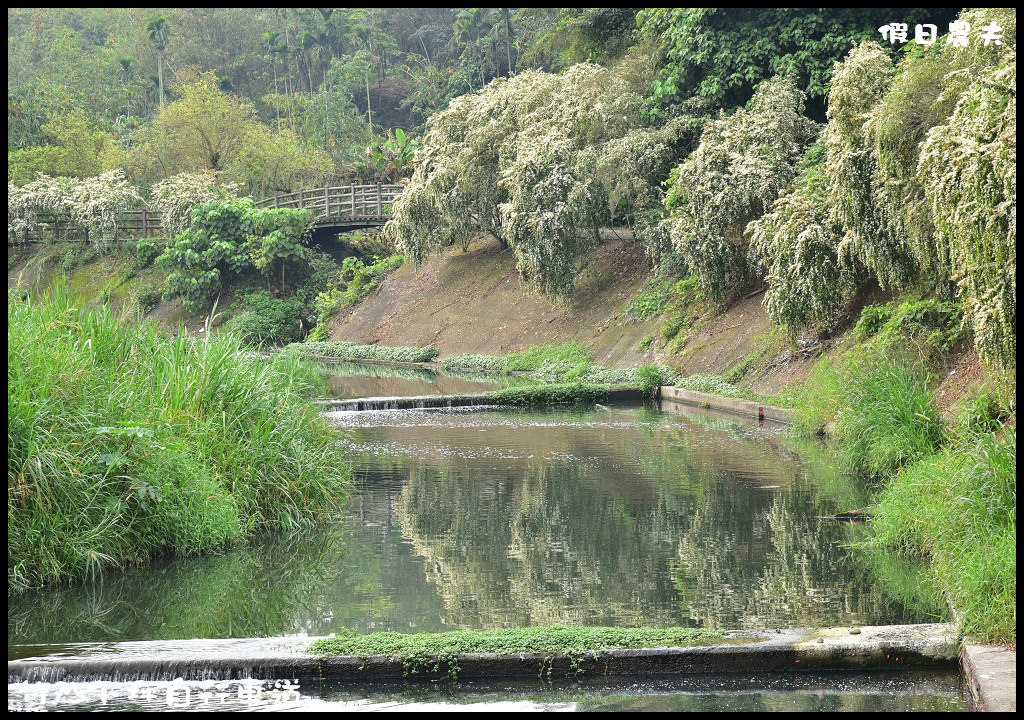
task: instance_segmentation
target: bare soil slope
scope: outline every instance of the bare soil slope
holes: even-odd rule
[[[530,293],[522,286],[511,251],[503,251],[494,240],[479,240],[466,252],[457,251],[428,259],[419,269],[408,265],[386,278],[379,290],[347,315],[336,318],[331,327],[331,338],[392,345],[436,345],[442,357],[465,353],[501,354],[544,343],[578,340],[591,349],[597,362],[609,366],[634,366],[648,361],[647,353],[638,349],[641,339],[657,331],[657,320],[633,325],[618,320],[623,308],[639,290],[649,269],[641,244],[614,240],[604,243],[595,262],[582,277],[573,300],[567,303],[550,301],[538,293]]]

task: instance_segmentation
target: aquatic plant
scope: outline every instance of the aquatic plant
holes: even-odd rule
[[[302,343],[294,343],[283,348],[287,352],[309,357],[336,358],[350,360],[373,360],[397,362],[431,362],[437,355],[437,349],[430,345],[422,347],[400,346],[365,345],[344,341],[309,341]]]

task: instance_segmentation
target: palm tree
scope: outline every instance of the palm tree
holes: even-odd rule
[[[149,20],[146,27],[147,33],[150,40],[157,52],[158,58],[158,76],[159,98],[160,109],[162,109],[164,104],[164,95],[163,72],[162,68],[163,62],[163,54],[169,41],[172,32],[170,24],[162,14],[158,13]]]
[[[366,63],[364,73],[367,107],[367,122],[370,136],[372,140],[372,117],[370,95],[370,71],[372,66],[373,52],[374,28],[370,25],[363,23],[357,23],[351,29],[353,39],[360,48],[360,53],[364,53]]]

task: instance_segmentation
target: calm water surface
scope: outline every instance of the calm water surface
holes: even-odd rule
[[[322,634],[350,629],[417,631],[555,624],[702,626],[728,629],[818,625],[883,624],[934,620],[907,612],[859,569],[846,545],[855,539],[858,528],[823,518],[864,504],[858,484],[790,450],[778,429],[699,415],[671,414],[645,408],[618,408],[607,411],[517,411],[336,413],[330,417],[353,461],[355,487],[348,515],[318,533],[271,540],[208,557],[157,561],[149,566],[106,575],[103,580],[9,597],[9,644]]]

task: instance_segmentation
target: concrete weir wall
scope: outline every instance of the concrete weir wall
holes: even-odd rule
[[[752,401],[695,391],[672,386],[662,386],[659,391],[663,409],[670,409],[673,403],[722,411],[745,416],[758,417],[759,409],[763,408],[766,420],[786,424],[793,424],[793,415],[792,411],[773,406],[760,404]]]
[[[782,672],[808,670],[895,670],[907,668],[956,668],[961,643],[952,624],[914,625],[737,632],[703,645],[684,647],[607,650],[585,653],[582,660],[569,655],[469,653],[458,656],[458,676],[469,678],[535,677],[550,668],[553,677],[573,676],[581,672],[589,676],[727,672]],[[9,682],[106,680],[209,679],[304,677],[344,680],[400,679],[406,675],[401,657],[315,656],[306,649],[316,638],[272,638],[268,639],[163,641],[66,646],[59,653],[8,661]],[[449,669],[443,665],[436,673],[417,673],[419,679],[446,677]]]

